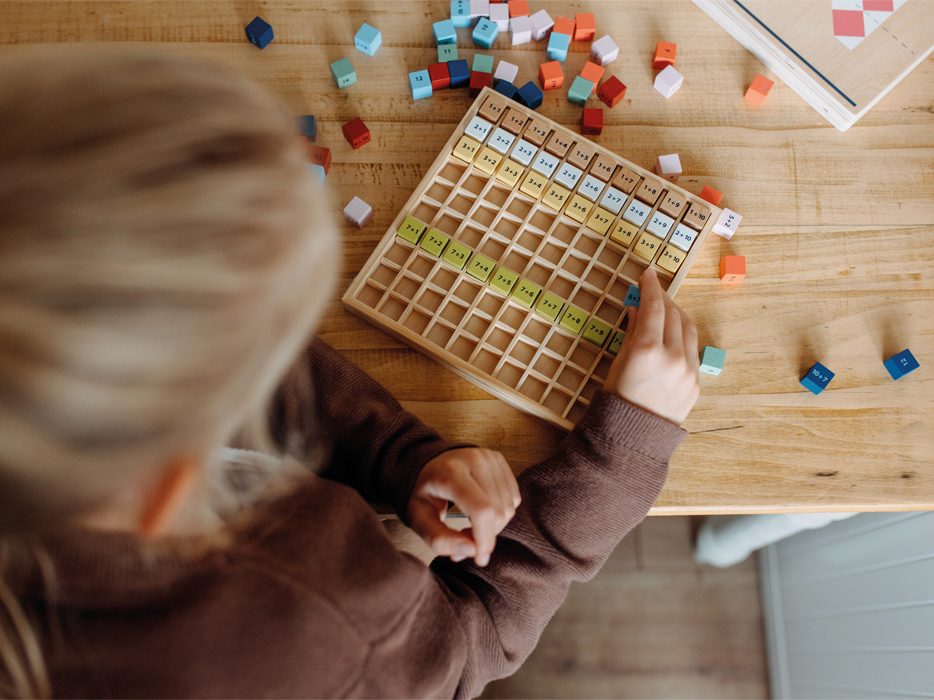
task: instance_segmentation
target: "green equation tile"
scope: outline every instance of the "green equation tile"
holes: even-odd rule
[[[495,264],[493,260],[477,253],[476,252],[470,260],[466,270],[466,273],[482,282],[486,282],[489,278]]]
[[[460,242],[452,240],[445,251],[442,257],[444,261],[458,269],[463,270],[470,255],[473,252],[471,248]]]
[[[429,226],[413,216],[407,216],[397,231],[397,235],[414,244],[417,244],[422,235]]]
[[[618,354],[620,348],[623,341],[624,335],[623,331],[616,331],[608,347],[608,352],[614,356]]]
[[[611,330],[610,326],[597,318],[591,318],[583,334],[584,339],[600,347],[603,346],[610,334]]]
[[[490,283],[492,287],[508,295],[518,279],[518,274],[504,267],[499,267],[494,274]]]
[[[524,278],[519,280],[512,292],[512,297],[524,307],[531,309],[542,290],[542,287]]]
[[[546,291],[541,297],[535,309],[538,314],[553,322],[556,321],[564,306],[565,302],[562,298],[551,292]]]
[[[587,318],[587,314],[581,309],[572,305],[568,305],[567,309],[561,319],[559,325],[566,330],[576,335],[580,334],[581,331]]]
[[[451,238],[436,228],[431,228],[424,236],[420,244],[421,248],[435,256],[439,257]]]

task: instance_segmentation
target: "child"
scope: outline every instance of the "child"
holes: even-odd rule
[[[592,578],[621,538],[643,519],[665,481],[668,459],[684,434],[679,426],[698,396],[695,328],[648,273],[641,279],[642,303],[603,390],[554,455],[515,478],[500,453],[446,441],[402,408],[374,381],[310,335],[333,289],[338,240],[286,109],[259,86],[221,67],[138,48],[59,46],[18,52],[0,62],[0,530],[0,695],[82,697],[475,696],[492,679],[509,675],[525,660],[572,581]],[[428,567],[395,549],[364,499],[388,502],[441,555]],[[462,534],[448,529],[441,518],[450,500],[470,515],[472,528]]]

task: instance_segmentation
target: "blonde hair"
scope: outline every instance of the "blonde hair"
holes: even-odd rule
[[[54,527],[118,492],[124,485],[182,455],[202,455],[225,442],[238,430],[262,420],[266,399],[321,315],[335,278],[337,242],[322,196],[307,171],[292,117],[279,101],[235,70],[150,49],[116,46],[58,45],[25,50],[0,61],[0,433],[0,536],[8,548],[42,528]],[[48,692],[20,610],[10,603],[0,562],[0,695],[36,695]]]

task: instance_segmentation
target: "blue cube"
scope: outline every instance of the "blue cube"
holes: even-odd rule
[[[639,307],[641,298],[640,288],[634,284],[630,284],[628,288],[626,296],[624,300],[624,306],[629,307]]]
[[[330,69],[338,87],[342,89],[357,83],[357,77],[354,69],[349,59],[343,58],[331,64]]]
[[[808,371],[806,375],[801,379],[800,383],[811,392],[816,395],[822,392],[828,385],[835,375],[828,369],[820,363],[815,363]]]
[[[508,98],[515,100],[517,96],[517,89],[514,84],[509,81],[503,80],[499,80],[494,82],[494,90]]]
[[[274,38],[273,30],[271,26],[257,15],[245,28],[246,36],[251,43],[260,49],[265,48]]]
[[[470,26],[471,21],[470,0],[451,0],[451,20],[455,27],[465,28]]]
[[[303,115],[297,118],[297,123],[299,131],[302,134],[311,142],[315,142],[316,138],[316,118],[312,115]]]
[[[540,88],[534,82],[530,81],[517,90],[517,98],[520,103],[533,110],[538,108],[542,103],[544,95]]]
[[[457,36],[455,26],[451,19],[441,20],[432,24],[434,38],[436,45],[455,44],[456,46]]]
[[[307,163],[306,165],[310,171],[313,177],[319,182],[324,182],[326,178],[326,172],[323,166],[319,164],[315,163]]]
[[[453,88],[465,87],[469,84],[470,76],[470,69],[468,63],[465,59],[456,60],[448,62],[448,66],[451,80],[450,87]]]
[[[569,35],[552,32],[548,42],[546,52],[549,59],[561,62],[567,61],[566,60],[571,41],[571,37]]]
[[[477,23],[472,34],[473,41],[477,45],[487,49],[491,48],[499,33],[499,28],[496,23],[486,18],[481,18]]]
[[[703,373],[715,376],[720,375],[723,369],[725,363],[726,351],[712,346],[705,346],[702,350],[699,367],[699,371]]]
[[[409,73],[409,83],[411,90],[413,99],[416,100],[427,98],[432,96],[432,84],[428,70],[414,71]]]
[[[906,349],[884,361],[884,365],[893,379],[897,380],[909,373],[920,367],[919,363],[907,347]]]
[[[366,55],[373,56],[381,45],[382,41],[381,31],[364,22],[355,35],[354,40],[355,47]]]

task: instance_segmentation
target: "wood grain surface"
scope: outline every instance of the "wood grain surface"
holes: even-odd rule
[[[691,433],[674,458],[668,483],[654,514],[934,509],[934,207],[934,61],[928,60],[847,133],[839,133],[781,83],[758,111],[744,107],[741,95],[761,65],[691,4],[674,0],[592,2],[532,2],[553,15],[595,11],[599,34],[610,32],[621,46],[620,58],[608,68],[629,86],[625,101],[606,114],[607,127],[595,141],[649,169],[658,153],[679,152],[685,172],[679,184],[696,193],[706,182],[727,193],[722,204],[743,214],[743,224],[732,242],[711,236],[679,292],[677,301],[695,317],[702,342],[727,349],[726,369],[720,377],[702,377],[702,397],[684,427]],[[415,103],[408,94],[407,73],[436,60],[430,25],[448,14],[448,2],[349,2],[210,0],[57,1],[5,0],[0,6],[0,53],[16,52],[22,44],[81,41],[160,42],[173,51],[225,61],[262,81],[297,113],[313,113],[319,118],[319,144],[331,147],[335,158],[329,176],[335,214],[355,194],[374,205],[374,219],[363,231],[344,226],[343,275],[320,329],[321,336],[388,386],[408,408],[446,434],[500,449],[518,472],[547,454],[562,433],[502,403],[341,309],[340,296],[443,145],[470,102],[465,90],[443,92]],[[685,87],[667,102],[653,90],[650,61],[656,40],[676,41]],[[519,82],[535,78],[545,47],[537,42],[513,49],[500,37],[491,53],[520,65]],[[581,113],[560,90],[548,93],[540,112],[575,129]],[[815,398],[797,383],[809,365],[819,360],[837,374],[829,389]],[[737,287],[721,286],[716,272],[723,254],[746,255],[749,277]],[[908,346],[923,366],[905,379],[893,383],[881,360]],[[277,39],[261,52],[246,42],[242,27],[258,13],[273,25]],[[353,49],[353,34],[364,20],[383,30],[383,46],[374,58]],[[371,127],[372,143],[354,152],[342,138],[340,124],[358,115]],[[359,84],[339,92],[329,75],[328,63],[346,55],[356,67]],[[575,75],[586,59],[589,45],[576,42],[566,65],[566,75]],[[460,30],[461,58],[475,54],[465,31]]]

